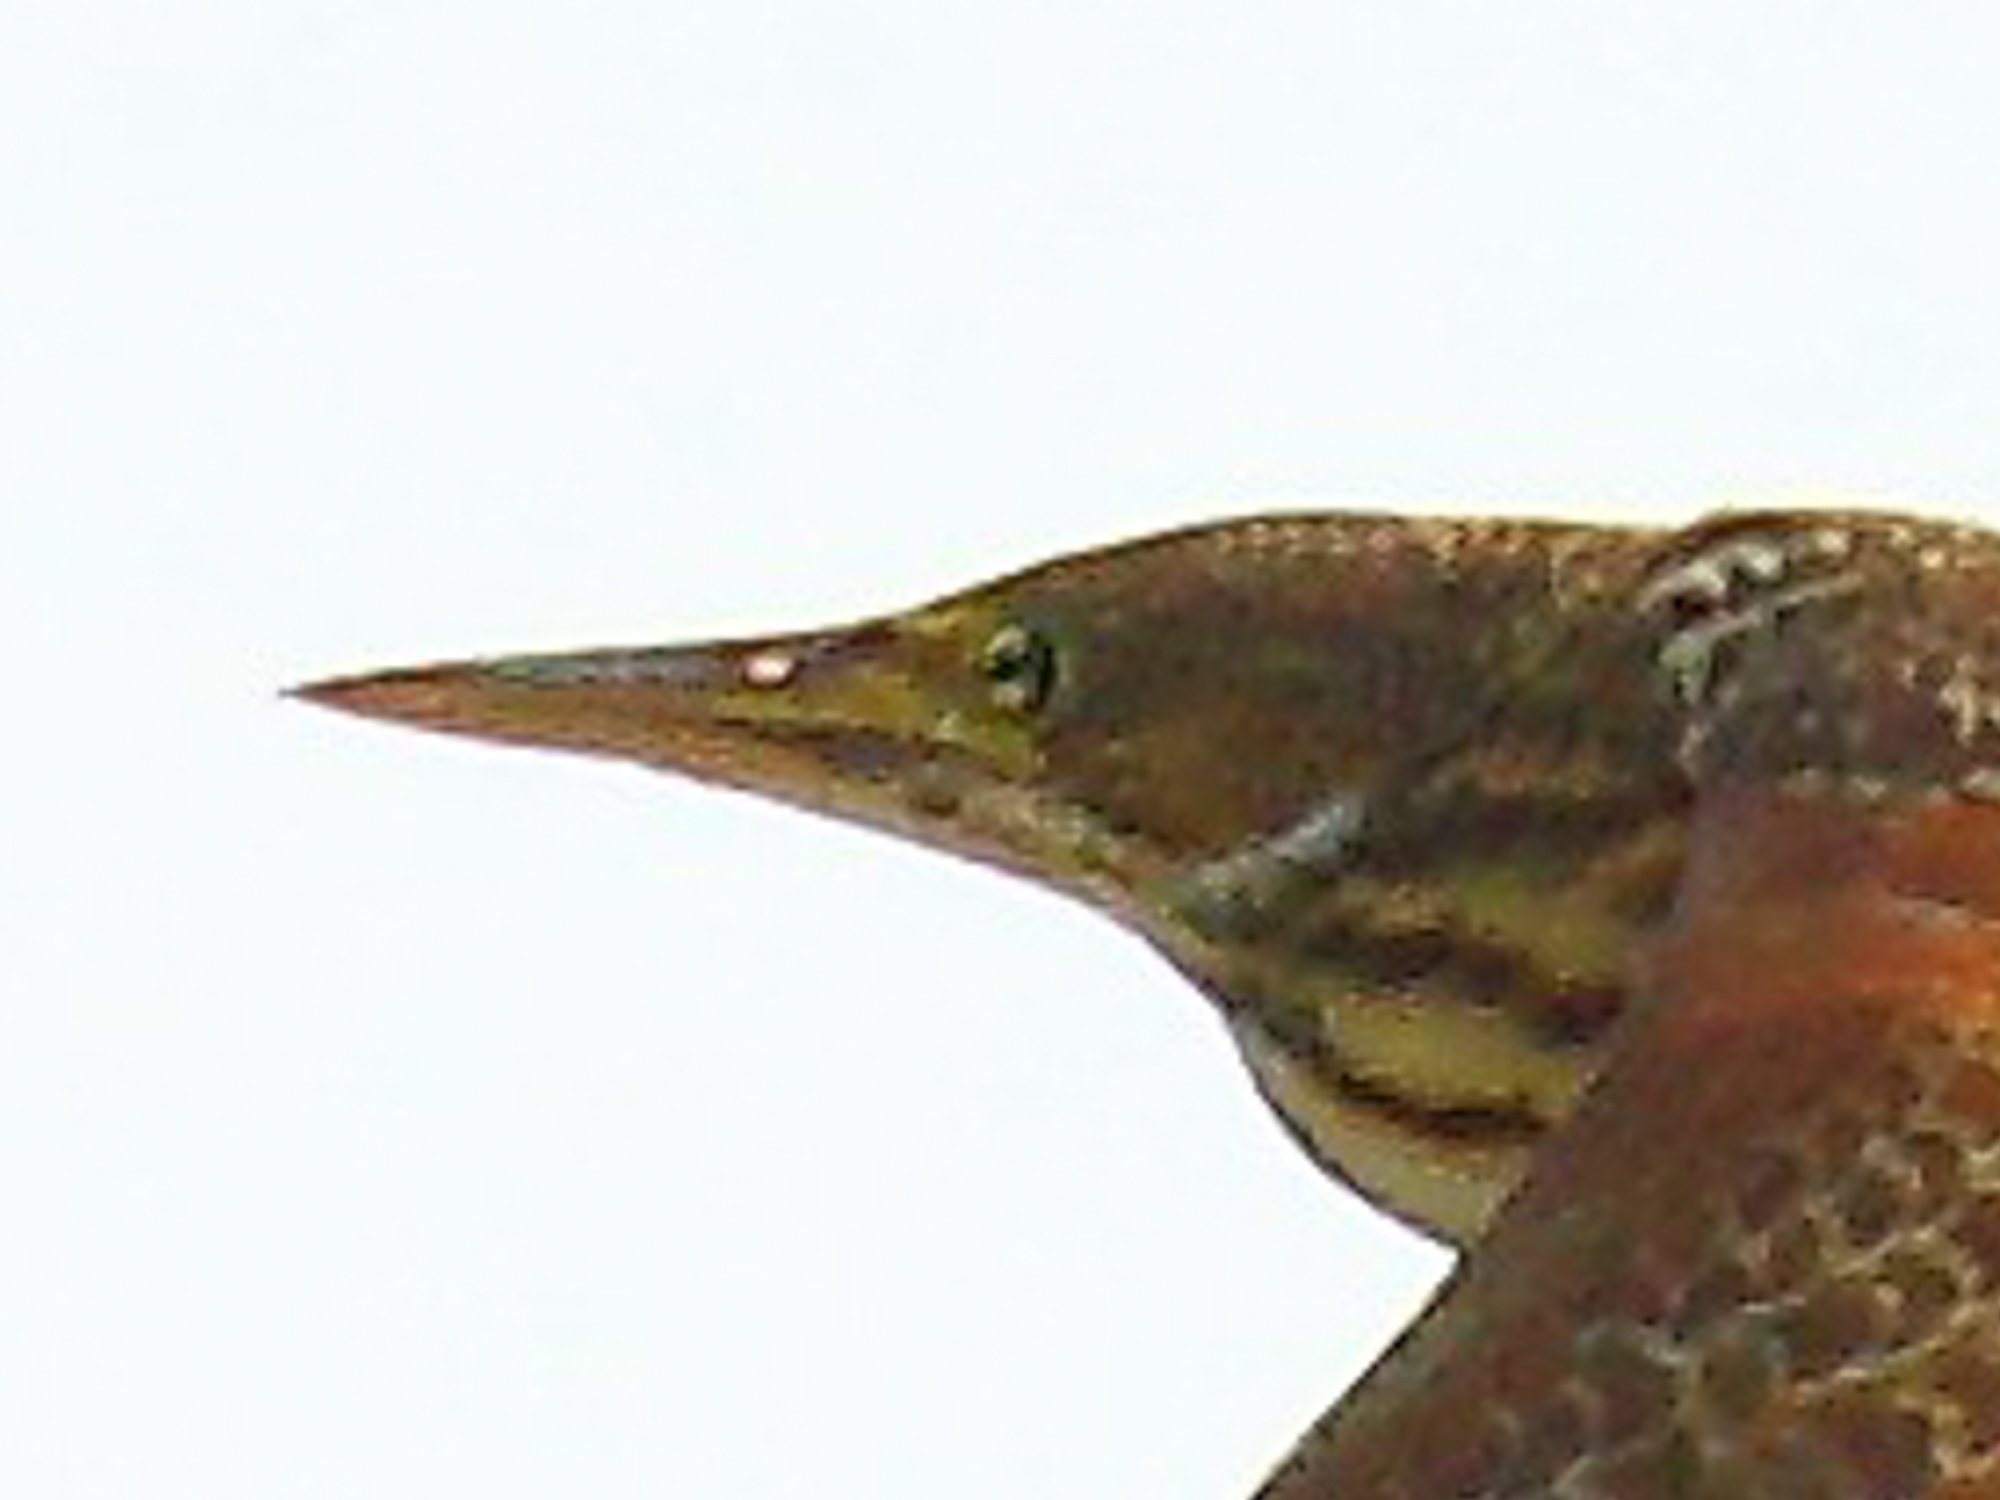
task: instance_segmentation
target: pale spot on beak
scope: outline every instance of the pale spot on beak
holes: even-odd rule
[[[797,675],[798,659],[786,651],[766,650],[747,657],[740,668],[743,681],[749,686],[759,688],[776,688],[786,685]]]

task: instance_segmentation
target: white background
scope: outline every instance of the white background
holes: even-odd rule
[[[906,602],[1057,550],[1224,511],[1303,503],[1680,518],[1713,503],[1831,488],[1963,515],[2000,503],[2000,13],[1973,3],[1470,3],[1196,0],[561,0],[6,0],[0,33],[0,1494],[25,1500],[471,1496],[1234,1500],[1409,1313],[1444,1261],[1319,1180],[1262,1115],[1200,1003],[1129,939],[1047,896],[861,834],[618,768],[397,734],[278,701],[286,680],[400,659],[802,626]]]

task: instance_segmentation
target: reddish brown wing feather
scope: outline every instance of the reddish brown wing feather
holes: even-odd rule
[[[1680,914],[1650,960],[1645,1002],[1606,1077],[1424,1319],[1271,1479],[1260,1500],[2000,1500],[2000,809],[1955,801],[1898,810],[1765,791],[1713,797],[1702,815]]]

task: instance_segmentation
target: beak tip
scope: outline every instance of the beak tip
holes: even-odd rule
[[[279,690],[279,696],[283,699],[321,707],[341,708],[355,678],[349,677],[334,677],[314,680],[286,685]]]
[[[439,708],[438,693],[443,685],[436,670],[406,669],[323,678],[288,686],[281,690],[282,698],[370,718],[422,722]]]
[[[279,689],[278,695],[283,699],[317,705],[329,704],[338,698],[338,679],[322,679],[308,682],[289,684]]]

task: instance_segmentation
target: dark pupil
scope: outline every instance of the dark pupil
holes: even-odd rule
[[[1046,639],[1021,627],[1007,626],[995,635],[988,646],[983,663],[985,673],[994,686],[996,698],[1006,706],[1022,709],[1035,709],[1045,700],[1054,681],[1054,658],[1052,649]]]

